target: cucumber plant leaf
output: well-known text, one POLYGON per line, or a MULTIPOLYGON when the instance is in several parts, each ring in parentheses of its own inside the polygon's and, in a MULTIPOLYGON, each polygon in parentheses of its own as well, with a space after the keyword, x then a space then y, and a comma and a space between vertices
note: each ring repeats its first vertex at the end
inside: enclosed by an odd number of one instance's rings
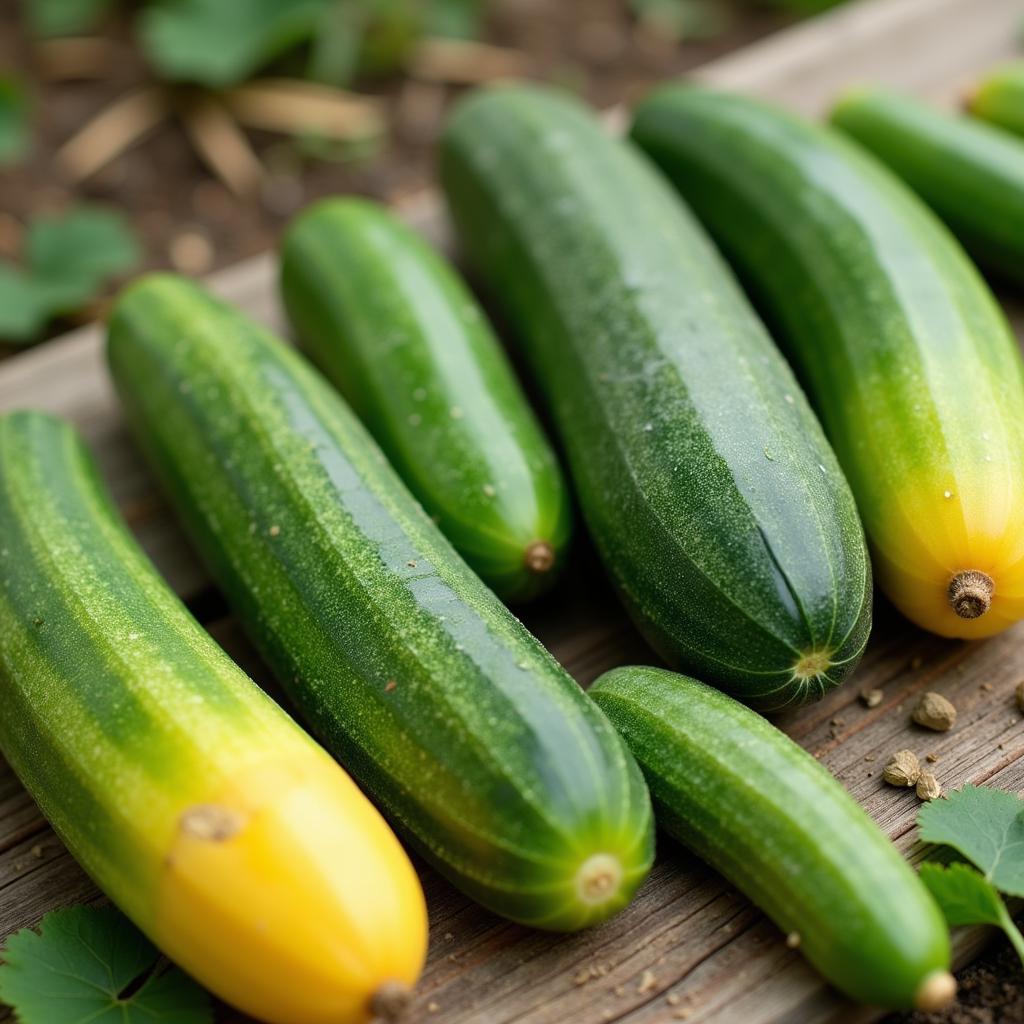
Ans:
POLYGON ((226 87, 242 81, 268 62, 312 36, 331 0, 165 0, 145 8, 140 17, 140 35, 148 58, 162 75, 170 79, 189 81, 210 87, 226 87))
POLYGON ((14 76, 3 74, 0 78, 0 167, 6 166, 16 163, 24 157, 28 151, 30 138, 28 97, 22 83, 14 76))
POLYGON ((23 267, 0 262, 0 340, 17 343, 32 341, 52 317, 78 309, 93 299, 107 281, 131 268, 139 260, 139 249, 134 235, 126 221, 117 213, 86 205, 80 205, 59 216, 38 218, 31 223, 26 233, 23 267))
POLYGON ((946 799, 933 801, 923 805, 918 817, 921 838, 926 841, 951 847, 976 866, 998 891, 1011 895, 1024 897, 1024 800, 1011 793, 990 788, 967 785, 958 790, 951 792, 946 799))
POLYGON ((989 924, 999 927, 1004 931, 1024 964, 1024 937, 1014 923, 999 893, 1024 896, 1024 800, 1013 794, 989 788, 967 785, 943 798, 922 805, 917 820, 922 840, 941 845, 936 853, 942 857, 945 850, 952 849, 972 862, 974 866, 958 861, 947 865, 931 862, 921 865, 920 877, 938 903, 950 925, 989 924))
POLYGON ((30 0, 26 4, 29 26, 34 34, 40 36, 58 36, 79 34, 93 29, 112 6, 112 0, 30 0))
POLYGON ((114 907, 74 907, 53 911, 43 918, 38 932, 27 928, 9 937, 0 968, 0 1000, 14 1008, 20 1024, 212 1024, 213 1014, 208 994, 177 967, 160 970, 160 953, 138 929, 114 907))

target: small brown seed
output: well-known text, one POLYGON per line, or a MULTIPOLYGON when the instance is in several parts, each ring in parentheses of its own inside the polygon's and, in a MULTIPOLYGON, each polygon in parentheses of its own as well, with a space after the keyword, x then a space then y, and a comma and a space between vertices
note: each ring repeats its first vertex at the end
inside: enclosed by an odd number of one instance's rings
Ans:
POLYGON ((924 801, 930 801, 939 798, 942 794, 942 789, 940 784, 933 773, 927 771, 923 771, 920 776, 916 788, 917 797, 924 801))
POLYGON ((912 751, 904 749, 895 753, 886 766, 883 773, 884 780, 892 785, 902 787, 913 787, 921 776, 921 768, 917 757, 912 751))
POLYGON ((926 760, 930 763, 936 763, 939 759, 938 755, 932 753, 926 754, 926 760))
POLYGON ((947 731, 955 724, 957 712, 953 704, 946 698, 940 694, 933 692, 924 693, 912 714, 913 721, 926 728, 936 731, 947 731))
POLYGON ((873 708, 877 706, 882 702, 884 695, 882 689, 874 688, 860 692, 860 700, 869 708, 873 708))

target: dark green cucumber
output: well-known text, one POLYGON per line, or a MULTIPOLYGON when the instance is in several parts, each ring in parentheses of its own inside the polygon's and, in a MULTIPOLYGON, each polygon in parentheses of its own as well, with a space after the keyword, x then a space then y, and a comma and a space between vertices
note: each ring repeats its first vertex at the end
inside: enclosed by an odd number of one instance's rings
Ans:
POLYGON ((590 692, 627 741, 647 777, 659 825, 739 887, 787 933, 798 937, 800 950, 829 981, 857 1000, 891 1008, 937 1009, 954 995, 948 932, 939 909, 915 873, 883 833, 821 764, 758 714, 701 682, 658 669, 637 667, 612 670, 595 683, 590 692))
POLYGON ((582 107, 556 93, 529 87, 505 87, 477 93, 458 108, 443 139, 442 176, 448 201, 469 254, 515 327, 555 415, 590 532, 629 610, 654 647, 672 664, 692 668, 752 704, 769 711, 816 698, 847 675, 863 649, 870 626, 870 573, 862 532, 846 482, 798 385, 706 235, 656 171, 630 145, 611 139, 582 107))
POLYGON ((762 307, 778 326, 780 340, 808 388, 852 488, 873 551, 875 576, 894 604, 918 625, 946 636, 976 638, 994 634, 1024 618, 1024 365, 1006 318, 972 262, 950 231, 905 184, 855 141, 749 97, 678 84, 656 91, 637 111, 632 135, 666 172, 744 276, 762 307))
POLYGON ((302 214, 289 229, 282 247, 281 293, 299 341, 349 401, 408 486, 470 566, 505 600, 520 601, 535 596, 552 582, 563 559, 571 524, 569 499, 557 462, 482 311, 464 284, 428 244, 384 208, 359 198, 323 201, 302 214))
POLYGON ((574 929, 607 916, 625 904, 650 866, 652 850, 650 804, 637 768, 609 723, 567 674, 457 555, 405 488, 343 399, 295 352, 230 308, 180 277, 154 276, 132 286, 119 298, 111 318, 108 356, 130 422, 212 573, 297 706, 325 743, 408 838, 457 885, 488 907, 517 920, 552 929, 574 929))
POLYGON ((875 154, 911 186, 949 226, 978 261, 998 275, 1024 282, 1024 142, 1001 130, 969 118, 944 114, 913 98, 880 88, 852 90, 835 106, 830 121, 875 154))
POLYGON ((1024 136, 1024 61, 1019 61, 1004 66, 989 74, 974 90, 968 101, 969 110, 974 116, 999 126, 1017 135, 1024 136))

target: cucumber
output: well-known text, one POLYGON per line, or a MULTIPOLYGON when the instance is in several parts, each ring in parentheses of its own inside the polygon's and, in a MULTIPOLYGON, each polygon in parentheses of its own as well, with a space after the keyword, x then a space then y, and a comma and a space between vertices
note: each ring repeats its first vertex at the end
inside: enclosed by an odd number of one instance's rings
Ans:
POLYGON ((648 640, 671 665, 691 667, 756 707, 771 711, 819 697, 853 669, 870 627, 870 572, 862 532, 846 483, 802 392, 704 232, 646 160, 627 144, 611 139, 581 106, 557 93, 534 87, 504 87, 478 92, 460 105, 443 136, 441 179, 467 252, 516 330, 554 414, 589 529, 625 603, 648 640))
POLYGON ((1006 65, 992 73, 979 84, 968 99, 968 108, 974 116, 997 125, 1018 135, 1024 135, 1024 60, 1006 65))
POLYGON ((748 282, 807 387, 852 488, 873 552, 879 584, 899 609, 918 625, 949 637, 981 637, 997 633, 1024 616, 1024 384, 1020 356, 1004 316, 981 277, 953 236, 914 194, 860 146, 838 134, 746 97, 677 85, 657 92, 638 109, 632 135, 675 182, 748 282))
POLYGON ((548 587, 561 566, 571 524, 568 495, 555 458, 482 311, 460 279, 418 235, 378 205, 358 199, 333 199, 316 204, 292 223, 282 246, 281 288, 298 339, 341 392, 377 440, 404 481, 470 566, 506 601, 528 600, 548 587))
POLYGON ((953 998, 957 986, 949 971, 951 944, 941 912, 915 873, 882 832, 822 765, 761 716, 703 683, 661 669, 638 667, 616 669, 602 676, 589 691, 627 741, 647 777, 660 826, 719 871, 771 917, 830 982, 855 999, 884 1007, 936 1010, 953 998))
POLYGON ((540 927, 569 931, 604 918, 626 904, 652 860, 652 817, 642 777, 618 736, 587 696, 456 554, 402 484, 344 401, 299 355, 231 308, 184 279, 162 274, 141 280, 121 294, 111 315, 108 358, 130 422, 203 557, 266 659, 307 721, 410 842, 461 889, 495 912, 540 927))
POLYGON ((866 147, 911 186, 947 224, 976 259, 998 276, 1024 282, 1024 142, 998 129, 972 119, 946 115, 914 99, 883 89, 858 89, 848 93, 834 109, 830 119, 834 125, 866 147))
POLYGON ((424 898, 411 865, 383 819, 340 768, 231 662, 160 579, 114 510, 85 447, 69 425, 43 414, 19 412, 0 417, 0 749, 70 851, 100 886, 163 950, 211 990, 243 1010, 275 1024, 354 1024, 365 1021, 418 976, 427 948, 424 898))

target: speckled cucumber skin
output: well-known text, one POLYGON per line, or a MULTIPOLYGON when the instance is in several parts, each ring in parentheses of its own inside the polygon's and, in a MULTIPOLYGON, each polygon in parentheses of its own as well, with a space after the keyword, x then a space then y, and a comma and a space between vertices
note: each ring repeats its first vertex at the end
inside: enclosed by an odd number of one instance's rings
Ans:
POLYGON ((652 667, 618 668, 602 676, 589 691, 625 738, 644 771, 654 800, 658 824, 750 896, 786 933, 799 935, 800 950, 831 983, 859 1001, 893 1008, 911 1007, 926 977, 950 968, 948 931, 938 907, 896 848, 821 764, 758 714, 701 682, 652 667))
POLYGON ((111 316, 108 357, 131 424, 212 573, 298 708, 330 749, 413 844, 459 887, 495 912, 541 927, 569 931, 602 919, 626 904, 653 858, 651 810, 641 775, 613 729, 585 694, 458 556, 407 491, 343 399, 296 353, 232 309, 180 277, 153 276, 133 285, 119 299, 111 316), (622 877, 603 902, 587 904, 575 889, 579 866, 598 853, 620 862, 622 877))
POLYGON ((1024 61, 1008 64, 994 72, 981 82, 969 99, 969 109, 974 116, 990 122, 1018 135, 1024 136, 1024 61))
POLYGON ((1024 142, 999 129, 969 118, 948 115, 908 96, 878 88, 852 90, 835 106, 830 122, 863 145, 907 182, 952 229, 971 254, 985 267, 998 276, 1024 283, 1024 142))
POLYGON ((862 147, 840 134, 750 98, 678 84, 658 90, 638 108, 632 135, 670 177, 743 275, 761 306, 778 325, 777 336, 808 389, 852 488, 873 551, 876 576, 893 603, 919 625, 944 635, 969 638, 995 634, 1024 616, 1024 378, 1018 349, 1001 309, 956 239, 919 198, 862 147), (955 573, 985 572, 995 585, 989 610, 975 619, 955 615, 948 592, 955 573))
POLYGON ((160 578, 117 514, 82 442, 68 424, 41 413, 17 412, 0 417, 0 749, 67 847, 103 890, 170 956, 219 996, 262 1020, 279 1024, 365 1024, 370 1016, 368 1003, 380 983, 414 983, 427 949, 426 909, 416 874, 390 828, 340 767, 227 657, 160 578), (218 822, 219 835, 188 825, 197 819, 218 822))
POLYGON ((817 698, 851 671, 864 647, 870 626, 870 573, 862 531, 845 481, 802 392, 703 231, 648 162, 627 144, 608 138, 585 109, 560 94, 533 87, 504 87, 479 92, 462 103, 449 123, 442 147, 442 179, 461 239, 493 295, 513 324, 554 413, 589 529, 625 603, 649 641, 672 665, 690 667, 754 706, 770 711, 817 698), (796 666, 816 651, 822 662, 801 675, 796 666))
POLYGON ((299 341, 338 388, 384 450, 401 477, 466 561, 506 601, 524 601, 547 589, 557 576, 570 534, 570 500, 556 460, 480 307, 457 275, 421 237, 381 206, 361 199, 330 199, 314 205, 291 225, 282 244, 281 291, 299 341), (530 552, 541 557, 536 569, 530 570, 530 552))

